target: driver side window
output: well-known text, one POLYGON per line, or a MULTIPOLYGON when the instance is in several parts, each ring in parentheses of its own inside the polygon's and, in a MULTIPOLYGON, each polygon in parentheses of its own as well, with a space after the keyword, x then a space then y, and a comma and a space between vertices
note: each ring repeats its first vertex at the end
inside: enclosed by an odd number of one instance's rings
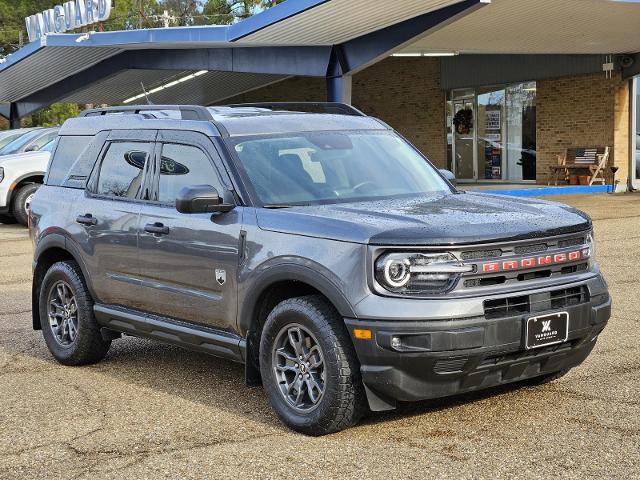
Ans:
POLYGON ((176 199, 179 192, 184 186, 203 185, 210 185, 217 189, 222 196, 223 187, 208 155, 197 147, 187 145, 166 143, 162 148, 158 193, 158 199, 159 203, 175 205, 176 199))

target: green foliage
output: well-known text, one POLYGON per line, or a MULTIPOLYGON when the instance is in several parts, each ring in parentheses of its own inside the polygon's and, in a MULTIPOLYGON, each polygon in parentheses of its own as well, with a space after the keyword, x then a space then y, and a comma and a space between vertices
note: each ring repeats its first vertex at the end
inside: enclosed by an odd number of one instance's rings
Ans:
POLYGON ((210 0, 203 6, 203 13, 208 23, 221 25, 233 23, 235 19, 231 4, 228 0, 210 0))
POLYGON ((109 31, 118 30, 126 30, 157 27, 155 17, 163 13, 161 8, 155 0, 117 0, 112 11, 110 19, 104 25, 104 29, 109 31))
POLYGON ((28 43, 28 38, 26 34, 26 29, 24 21, 25 17, 51 7, 58 3, 54 0, 0 0, 0 55, 4 56, 16 50, 19 46, 20 32, 22 31, 24 44, 28 43))
POLYGON ((50 107, 33 114, 28 118, 24 122, 26 126, 38 126, 47 127, 61 125, 66 119, 78 116, 80 112, 80 107, 76 104, 64 104, 58 103, 50 106, 50 107))

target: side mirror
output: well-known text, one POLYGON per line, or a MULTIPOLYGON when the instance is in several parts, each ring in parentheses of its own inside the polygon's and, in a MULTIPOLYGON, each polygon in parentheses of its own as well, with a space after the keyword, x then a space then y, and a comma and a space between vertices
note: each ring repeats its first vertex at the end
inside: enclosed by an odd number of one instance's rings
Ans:
POLYGON ((24 152, 34 152, 39 150, 40 149, 38 145, 32 145, 24 150, 26 151, 24 152))
POLYGON ((236 206, 230 203, 225 203, 223 198, 220 197, 217 190, 213 186, 207 185, 195 185, 185 187, 180 190, 176 199, 176 208, 178 212, 188 214, 205 213, 228 212, 236 206))
POLYGON ((455 186, 457 185, 457 181, 455 176, 454 173, 446 169, 439 169, 440 172, 444 177, 448 181, 455 186))

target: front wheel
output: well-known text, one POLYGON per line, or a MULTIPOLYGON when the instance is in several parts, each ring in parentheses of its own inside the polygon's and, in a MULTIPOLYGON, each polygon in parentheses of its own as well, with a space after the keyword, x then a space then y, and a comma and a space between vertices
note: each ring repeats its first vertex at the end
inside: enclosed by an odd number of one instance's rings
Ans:
POLYGON ((332 306, 322 297, 314 295, 289 299, 278 304, 269 315, 262 333, 260 349, 260 367, 264 388, 272 406, 282 421, 295 431, 310 435, 322 435, 338 431, 355 425, 365 411, 364 395, 358 363, 353 346, 340 317, 332 306))

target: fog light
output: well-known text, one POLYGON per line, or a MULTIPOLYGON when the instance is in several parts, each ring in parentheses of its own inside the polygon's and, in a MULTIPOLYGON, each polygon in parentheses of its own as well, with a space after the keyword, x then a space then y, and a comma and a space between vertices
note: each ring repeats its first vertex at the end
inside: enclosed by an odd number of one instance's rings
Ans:
POLYGON ((396 350, 400 350, 402 347, 402 342, 400 337, 395 336, 391 338, 391 347, 396 350))

